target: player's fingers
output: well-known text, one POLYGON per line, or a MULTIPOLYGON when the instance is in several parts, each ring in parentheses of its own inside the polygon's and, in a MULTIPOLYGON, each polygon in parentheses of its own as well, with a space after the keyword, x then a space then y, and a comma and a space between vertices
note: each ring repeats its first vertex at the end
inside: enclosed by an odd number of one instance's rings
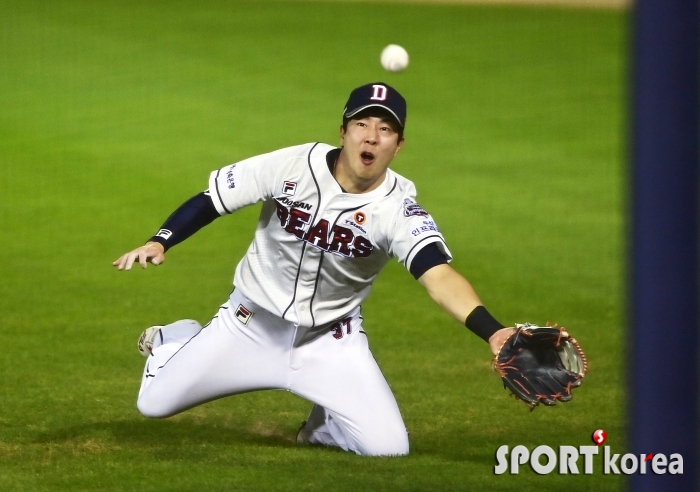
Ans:
POLYGON ((119 270, 122 270, 126 268, 126 265, 128 261, 129 255, 129 253, 123 254, 119 261, 119 267, 118 265, 119 270))
POLYGON ((127 255, 124 268, 126 270, 130 270, 132 266, 138 255, 138 253, 136 252, 132 252, 127 255))
POLYGON ((151 263, 157 266, 161 264, 165 261, 165 257, 164 254, 160 253, 154 257, 151 261, 151 263))
POLYGON ((138 257, 139 263, 143 269, 147 268, 147 263, 149 255, 148 255, 146 251, 142 250, 141 252, 140 250, 138 257))
POLYGON ((117 266, 120 271, 123 267, 124 257, 126 255, 122 255, 116 260, 112 263, 113 266, 117 266))

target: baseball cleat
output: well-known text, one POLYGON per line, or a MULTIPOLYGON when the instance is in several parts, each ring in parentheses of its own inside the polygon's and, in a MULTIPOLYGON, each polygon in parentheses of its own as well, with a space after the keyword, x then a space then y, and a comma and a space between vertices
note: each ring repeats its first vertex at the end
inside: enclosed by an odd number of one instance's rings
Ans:
POLYGON ((153 343, 156 336, 160 331, 160 329, 164 327, 161 325, 148 327, 140 336, 137 345, 138 350, 145 358, 152 354, 153 343))
POLYGON ((305 428, 307 421, 303 421, 299 429, 296 438, 296 443, 302 445, 306 444, 310 444, 309 440, 311 436, 311 432, 305 428))

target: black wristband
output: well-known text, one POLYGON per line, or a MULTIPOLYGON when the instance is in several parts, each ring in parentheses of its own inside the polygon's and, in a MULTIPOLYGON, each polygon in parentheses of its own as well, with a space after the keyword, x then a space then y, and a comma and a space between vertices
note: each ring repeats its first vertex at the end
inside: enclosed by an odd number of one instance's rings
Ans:
POLYGON ((164 248, 164 252, 165 252, 169 249, 169 245, 167 243, 166 239, 160 236, 153 236, 146 242, 155 242, 161 244, 164 248))
POLYGON ((481 338, 488 342, 489 338, 497 331, 505 327, 495 319, 487 310, 484 306, 479 305, 468 315, 465 321, 465 326, 481 338))

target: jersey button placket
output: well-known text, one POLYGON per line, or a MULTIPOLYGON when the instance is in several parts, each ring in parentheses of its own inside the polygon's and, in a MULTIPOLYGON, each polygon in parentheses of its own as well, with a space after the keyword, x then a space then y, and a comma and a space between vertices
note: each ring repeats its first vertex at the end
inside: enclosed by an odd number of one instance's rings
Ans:
POLYGON ((297 287, 297 308, 300 325, 310 328, 313 324, 313 319, 311 311, 311 306, 314 295, 316 276, 320 264, 321 252, 313 246, 308 247, 303 259, 297 287))

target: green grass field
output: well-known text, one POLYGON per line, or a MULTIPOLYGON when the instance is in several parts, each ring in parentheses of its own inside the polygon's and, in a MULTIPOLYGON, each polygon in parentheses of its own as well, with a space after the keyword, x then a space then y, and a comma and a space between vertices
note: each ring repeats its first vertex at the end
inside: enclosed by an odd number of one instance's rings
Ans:
POLYGON ((367 3, 138 1, 0 1, 0 397, 0 490, 234 490, 247 491, 350 490, 619 490, 624 480, 603 474, 599 458, 593 475, 537 475, 525 466, 517 476, 493 474, 495 450, 502 445, 588 445, 592 431, 604 427, 614 452, 624 452, 624 197, 626 14, 621 12, 530 8, 367 3), (311 404, 286 392, 259 392, 215 401, 164 421, 147 420, 134 407, 144 362, 134 345, 144 327, 187 317, 206 323, 229 293, 234 268, 253 236, 258 206, 218 221, 171 251, 165 266, 126 273, 113 270, 111 261, 148 238, 183 200, 206 188, 209 171, 252 155, 307 141, 336 142, 342 107, 351 88, 378 79, 398 87, 410 102, 405 147, 392 168, 417 183, 420 203, 435 216, 455 257, 453 265, 471 281, 492 313, 505 323, 554 321, 570 328, 588 354, 591 372, 571 403, 530 411, 509 397, 490 368, 489 347, 438 309, 399 263, 387 266, 363 309, 372 349, 395 393, 411 435, 411 455, 404 458, 365 458, 337 451, 295 446, 295 433, 311 404), (408 71, 398 74, 384 73, 377 58, 387 43, 403 44, 412 57, 408 71))

